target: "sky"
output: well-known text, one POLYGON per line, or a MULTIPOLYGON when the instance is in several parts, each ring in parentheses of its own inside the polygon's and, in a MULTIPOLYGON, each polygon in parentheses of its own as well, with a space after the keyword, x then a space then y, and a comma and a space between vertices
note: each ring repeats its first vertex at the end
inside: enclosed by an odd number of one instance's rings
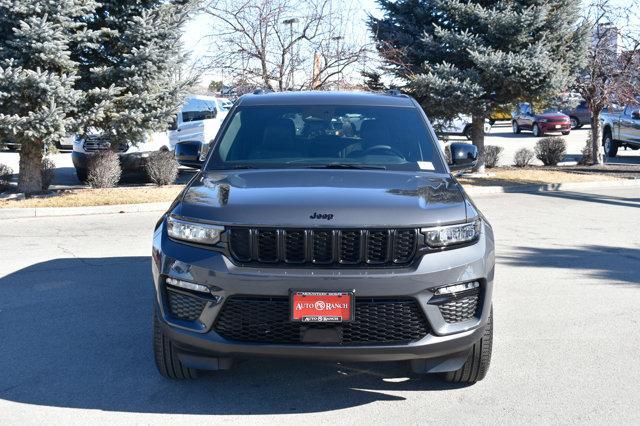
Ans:
MULTIPOLYGON (((212 24, 212 18, 203 13, 197 15, 186 25, 182 40, 184 48, 189 53, 192 60, 206 56, 209 42, 207 35, 210 31, 212 24)), ((381 13, 375 0, 351 0, 358 11, 352 18, 353 22, 351 26, 356 32, 355 37, 357 40, 368 36, 367 27, 363 24, 369 14, 380 17, 381 13)), ((215 73, 206 73, 201 78, 200 84, 206 87, 211 80, 221 78, 215 73)))
MULTIPOLYGON (((207 35, 210 31, 212 24, 211 18, 205 14, 201 13, 193 18, 186 26, 184 34, 182 38, 185 50, 189 52, 192 60, 206 56, 208 44, 207 35)), ((368 15, 381 16, 381 12, 375 0, 351 0, 358 12, 352 16, 352 26, 355 39, 363 39, 368 36, 368 30, 364 23, 368 15)), ((629 5, 632 2, 637 2, 638 6, 635 10, 640 9, 640 0, 609 0, 612 5, 620 7, 629 5)), ((212 79, 220 79, 219 75, 210 73, 202 76, 200 84, 206 87, 212 79)), ((640 11, 632 19, 631 25, 640 31, 640 11)), ((582 12, 586 9, 581 8, 582 12)))

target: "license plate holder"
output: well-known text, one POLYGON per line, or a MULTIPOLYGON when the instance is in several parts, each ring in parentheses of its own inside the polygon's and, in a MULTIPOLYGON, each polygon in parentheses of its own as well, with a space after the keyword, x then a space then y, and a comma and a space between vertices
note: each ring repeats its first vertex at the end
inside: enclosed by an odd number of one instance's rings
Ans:
POLYGON ((340 323, 353 321, 355 308, 354 303, 354 291, 306 291, 291 290, 290 295, 290 319, 292 322, 313 323, 340 323))
POLYGON ((562 125, 555 125, 555 128, 558 129, 562 127, 562 125))

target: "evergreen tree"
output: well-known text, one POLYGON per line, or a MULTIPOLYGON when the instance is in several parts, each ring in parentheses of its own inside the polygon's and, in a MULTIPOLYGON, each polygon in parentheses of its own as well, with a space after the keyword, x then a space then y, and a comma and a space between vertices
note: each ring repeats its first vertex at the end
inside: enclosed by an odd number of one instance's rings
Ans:
POLYGON ((95 129, 105 134, 114 147, 121 143, 138 144, 152 131, 165 130, 181 104, 185 90, 192 81, 179 80, 179 71, 185 59, 180 50, 181 27, 188 18, 188 14, 194 9, 195 2, 188 0, 102 0, 94 15, 84 21, 90 30, 101 35, 94 44, 80 46, 75 55, 79 64, 79 81, 77 87, 85 91, 103 89, 92 96, 87 96, 87 105, 92 105, 105 96, 105 91, 109 91, 108 104, 99 114, 93 114, 82 124, 85 133, 95 129))
POLYGON ((384 13, 382 19, 370 18, 370 24, 379 52, 397 76, 406 81, 406 87, 421 103, 430 117, 449 119, 460 112, 472 115, 472 138, 480 153, 478 171, 484 172, 484 121, 494 108, 523 99, 537 99, 555 93, 572 81, 583 59, 586 46, 586 32, 578 23, 580 2, 570 0, 378 0, 384 13))
POLYGON ((75 107, 81 100, 83 94, 74 88, 77 67, 71 56, 71 46, 83 38, 83 24, 77 21, 91 12, 95 5, 90 0, 61 0, 44 2, 40 0, 0 0, 0 138, 11 138, 21 143, 18 187, 21 192, 32 193, 42 191, 42 158, 47 147, 64 137, 74 124, 73 116, 75 107))
POLYGON ((383 82, 381 80, 382 75, 380 73, 373 71, 368 71, 362 70, 361 74, 364 78, 364 84, 367 89, 374 92, 381 92, 387 89, 383 82))
POLYGON ((224 86, 223 81, 213 80, 209 83, 208 87, 208 91, 214 93, 220 93, 224 86))

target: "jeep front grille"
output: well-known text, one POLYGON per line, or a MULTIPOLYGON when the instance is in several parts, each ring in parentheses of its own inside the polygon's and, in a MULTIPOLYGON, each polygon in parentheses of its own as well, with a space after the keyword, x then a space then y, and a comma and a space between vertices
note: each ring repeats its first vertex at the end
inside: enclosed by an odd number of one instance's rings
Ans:
POLYGON ((382 266, 407 265, 413 261, 416 251, 418 230, 414 229, 293 229, 258 228, 244 228, 236 227, 229 230, 229 247, 231 255, 235 261, 245 264, 292 264, 326 266, 382 266))

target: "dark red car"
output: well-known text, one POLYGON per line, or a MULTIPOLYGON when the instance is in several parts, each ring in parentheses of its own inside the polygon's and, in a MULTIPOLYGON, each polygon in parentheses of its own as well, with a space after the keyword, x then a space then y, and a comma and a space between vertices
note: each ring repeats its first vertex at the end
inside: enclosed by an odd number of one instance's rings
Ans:
POLYGON ((518 134, 523 130, 531 130, 535 137, 542 136, 546 133, 556 132, 560 132, 564 135, 569 135, 571 128, 571 124, 570 117, 560 112, 552 110, 547 110, 540 114, 535 114, 532 107, 529 103, 522 103, 517 105, 516 109, 512 114, 512 123, 513 133, 518 134))

